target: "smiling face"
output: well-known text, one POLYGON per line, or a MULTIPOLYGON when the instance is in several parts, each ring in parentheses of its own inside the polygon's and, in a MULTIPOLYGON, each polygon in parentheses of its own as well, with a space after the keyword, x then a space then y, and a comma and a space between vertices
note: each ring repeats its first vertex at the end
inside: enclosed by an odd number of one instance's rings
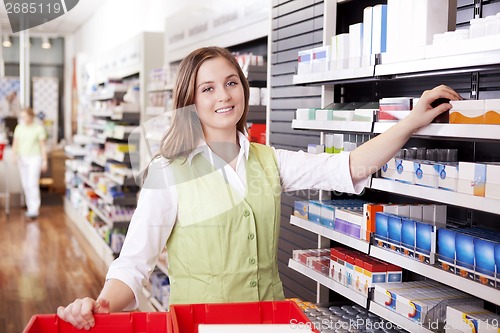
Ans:
POLYGON ((195 92, 194 97, 196 109, 201 122, 205 137, 219 137, 229 135, 236 137, 236 125, 243 115, 245 106, 245 99, 243 86, 237 71, 231 63, 226 59, 222 57, 216 57, 203 62, 199 69, 196 77, 195 92))

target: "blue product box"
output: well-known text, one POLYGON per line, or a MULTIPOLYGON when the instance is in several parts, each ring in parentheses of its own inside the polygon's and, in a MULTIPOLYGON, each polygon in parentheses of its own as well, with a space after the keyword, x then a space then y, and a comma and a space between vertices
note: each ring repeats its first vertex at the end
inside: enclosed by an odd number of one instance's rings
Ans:
POLYGON ((376 215, 376 219, 375 240, 376 242, 379 247, 388 247, 387 240, 388 242, 388 226, 389 214, 388 214, 381 212, 377 212, 376 215))
POLYGON ((495 246, 495 254, 496 272, 496 288, 499 289, 500 289, 500 244, 497 243, 495 246))
POLYGON ((315 200, 311 200, 310 202, 309 200, 308 213, 308 217, 309 221, 319 224, 321 223, 321 204, 320 202, 315 200))
POLYGON ((434 264, 434 259, 436 244, 436 230, 435 226, 416 221, 416 257, 422 262, 428 264, 434 264))
POLYGON ((388 225, 388 236, 391 250, 398 252, 401 252, 401 235, 402 221, 400 216, 392 215, 393 216, 389 216, 388 225))
POLYGON ((458 232, 455 237, 456 251, 456 274, 469 279, 474 280, 474 267, 475 263, 474 244, 474 237, 470 235, 465 234, 458 232))
POLYGON ((416 223, 414 220, 407 218, 402 218, 401 240, 402 246, 402 253, 410 257, 415 257, 415 249, 416 227, 416 223))
POLYGON ((487 240, 478 238, 474 238, 474 248, 476 268, 475 280, 482 284, 487 285, 491 287, 495 287, 495 243, 487 240))
POLYGON ((455 255, 456 243, 455 245, 456 232, 452 230, 444 228, 439 228, 437 232, 438 232, 438 266, 442 269, 450 272, 455 273, 455 255))
POLYGON ((295 201, 294 204, 294 210, 293 215, 303 219, 308 219, 308 211, 309 201, 295 201))
POLYGON ((335 213, 335 208, 333 205, 323 202, 321 208, 321 215, 320 220, 321 224, 329 228, 334 229, 335 213))

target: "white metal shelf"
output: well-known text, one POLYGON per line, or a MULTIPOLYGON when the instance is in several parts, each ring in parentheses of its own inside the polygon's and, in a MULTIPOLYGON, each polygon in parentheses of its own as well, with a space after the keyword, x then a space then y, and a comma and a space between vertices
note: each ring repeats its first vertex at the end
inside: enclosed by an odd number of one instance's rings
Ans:
POLYGON ((368 298, 344 286, 330 278, 290 258, 288 266, 292 269, 308 277, 330 289, 346 297, 357 304, 366 308, 368 302, 368 298))
POLYGON ((373 178, 372 181, 371 188, 374 189, 408 196, 418 198, 424 198, 424 199, 471 209, 487 212, 495 214, 500 214, 500 200, 498 200, 466 194, 428 187, 403 183, 392 180, 380 178, 373 178))
POLYGON ((347 235, 326 227, 312 222, 292 215, 290 219, 291 224, 335 241, 355 249, 366 254, 369 253, 369 248, 370 244, 365 241, 351 237, 347 235))
POLYGON ((295 129, 316 130, 321 131, 337 131, 348 132, 367 133, 371 133, 373 124, 372 122, 350 121, 329 121, 307 120, 292 120, 292 128, 295 129))
POLYGON ((157 268, 161 270, 164 274, 168 276, 168 270, 166 266, 162 263, 158 261, 156 265, 157 268))
POLYGON ((293 75, 293 84, 317 84, 326 82, 331 83, 338 81, 354 80, 358 79, 373 78, 374 74, 374 66, 367 67, 363 67, 348 69, 343 69, 332 71, 312 73, 311 74, 293 75))
MULTIPOLYGON (((430 124, 420 129, 414 133, 414 136, 426 136, 447 137, 458 138, 479 139, 500 140, 500 125, 459 124, 439 124, 430 124)), ((373 133, 378 134, 386 131, 398 122, 375 122, 374 125, 373 133)))
POLYGON ((113 135, 107 137, 114 139, 123 140, 127 138, 138 126, 131 126, 115 125, 113 131, 113 135))
POLYGON ((471 280, 462 277, 443 270, 436 267, 425 264, 413 259, 397 253, 374 246, 372 246, 370 250, 370 255, 381 260, 398 265, 403 268, 447 285, 488 301, 495 304, 500 305, 500 291, 471 280))
POLYGON ((390 310, 382 305, 378 304, 374 302, 370 302, 369 311, 383 318, 412 333, 433 333, 433 331, 427 328, 420 324, 403 317, 403 316, 390 310))
POLYGON ((86 202, 90 209, 96 213, 99 218, 101 218, 102 221, 108 225, 108 226, 113 227, 113 221, 106 216, 97 206, 93 204, 89 198, 82 193, 80 193, 82 197, 86 202))
MULTIPOLYGON (((437 71, 448 70, 470 69, 475 67, 491 65, 498 65, 500 57, 500 49, 462 54, 452 54, 442 57, 429 58, 418 60, 376 65, 375 68, 375 76, 383 76, 403 74, 417 73, 437 71)), ((382 63, 383 61, 383 54, 382 56, 382 63)))

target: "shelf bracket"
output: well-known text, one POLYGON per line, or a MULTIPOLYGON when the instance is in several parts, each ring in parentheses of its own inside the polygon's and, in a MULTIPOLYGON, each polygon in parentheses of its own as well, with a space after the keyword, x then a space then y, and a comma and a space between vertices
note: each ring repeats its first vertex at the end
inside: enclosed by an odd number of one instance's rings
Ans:
POLYGON ((482 0, 474 0, 474 18, 481 18, 482 14, 482 6, 483 8, 482 0))
POLYGON ((479 98, 479 72, 473 72, 471 75, 471 87, 470 98, 473 99, 478 100, 479 98))

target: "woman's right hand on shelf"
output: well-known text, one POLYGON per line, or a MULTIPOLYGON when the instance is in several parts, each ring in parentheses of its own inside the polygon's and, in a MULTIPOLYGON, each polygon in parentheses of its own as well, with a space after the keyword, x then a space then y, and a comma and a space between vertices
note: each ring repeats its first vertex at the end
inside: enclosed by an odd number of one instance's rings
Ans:
POLYGON ((109 302, 104 299, 95 300, 87 297, 82 299, 77 299, 72 303, 65 307, 61 306, 57 308, 57 315, 63 320, 70 323, 77 328, 88 330, 95 325, 94 314, 106 314, 110 313, 110 309, 109 302))

